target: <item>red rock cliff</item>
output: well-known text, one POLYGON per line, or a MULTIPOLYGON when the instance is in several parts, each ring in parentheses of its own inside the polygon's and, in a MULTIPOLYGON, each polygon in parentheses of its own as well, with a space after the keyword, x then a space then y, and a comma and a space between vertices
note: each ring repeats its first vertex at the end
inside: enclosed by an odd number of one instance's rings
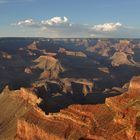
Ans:
POLYGON ((93 105, 72 105, 65 109, 63 109, 58 113, 52 113, 46 116, 43 111, 39 109, 37 105, 40 101, 36 96, 36 95, 29 90, 23 88, 19 90, 14 91, 10 91, 6 88, 0 96, 0 107, 1 105, 0 114, 0 139, 3 140, 7 139, 12 140, 10 139, 27 140, 70 140, 107 140, 139 140, 140 138, 140 94, 138 90, 139 84, 139 77, 135 77, 130 81, 129 91, 119 96, 113 97, 106 99, 105 104, 93 105))

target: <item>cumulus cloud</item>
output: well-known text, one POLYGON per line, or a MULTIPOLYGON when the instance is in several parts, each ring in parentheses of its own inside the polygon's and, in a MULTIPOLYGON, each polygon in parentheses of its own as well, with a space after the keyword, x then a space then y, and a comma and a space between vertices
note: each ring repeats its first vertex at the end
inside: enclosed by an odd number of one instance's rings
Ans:
POLYGON ((64 24, 68 23, 68 18, 64 16, 63 18, 61 17, 54 17, 50 19, 46 20, 42 20, 41 23, 44 25, 51 25, 49 26, 56 25, 64 24))
MULTIPOLYGON (((123 38, 132 37, 136 37, 140 35, 140 30, 124 25, 119 22, 106 23, 102 24, 94 25, 85 24, 81 24, 71 23, 69 19, 66 17, 61 17, 57 16, 59 17, 53 17, 49 19, 37 21, 33 19, 28 19, 19 21, 11 25, 15 25, 15 28, 20 27, 25 30, 26 34, 28 31, 30 35, 32 32, 32 34, 38 36, 36 35, 43 37, 109 37, 125 37, 123 38), (34 31, 34 34, 33 33, 34 31)), ((19 29, 18 31, 20 31, 19 29)))
POLYGON ((36 27, 34 26, 38 27, 42 27, 53 26, 65 26, 66 25, 70 26, 73 24, 69 23, 69 22, 68 18, 64 16, 63 18, 61 17, 54 17, 50 19, 40 21, 36 21, 32 19, 28 19, 19 21, 13 24, 10 25, 14 25, 19 26, 30 27, 36 27))
POLYGON ((97 31, 102 31, 106 32, 115 31, 121 27, 122 27, 122 24, 118 22, 116 23, 109 23, 99 24, 94 26, 93 29, 97 31))
POLYGON ((16 23, 11 24, 11 25, 25 27, 25 26, 28 27, 35 27, 39 26, 39 23, 37 22, 32 19, 25 19, 27 20, 23 20, 19 21, 16 23))
POLYGON ((51 37, 65 36, 68 32, 74 33, 75 28, 72 23, 70 23, 68 18, 64 16, 65 17, 54 16, 56 17, 53 17, 49 19, 38 21, 36 21, 32 19, 28 19, 19 21, 13 24, 10 25, 14 26, 12 25, 16 26, 23 27, 28 30, 32 27, 32 30, 34 27, 34 29, 36 28, 38 32, 41 36, 46 36, 47 34, 51 35, 51 37))
POLYGON ((31 26, 35 24, 36 23, 32 20, 34 19, 26 19, 28 20, 20 21, 16 24, 19 25, 31 26))

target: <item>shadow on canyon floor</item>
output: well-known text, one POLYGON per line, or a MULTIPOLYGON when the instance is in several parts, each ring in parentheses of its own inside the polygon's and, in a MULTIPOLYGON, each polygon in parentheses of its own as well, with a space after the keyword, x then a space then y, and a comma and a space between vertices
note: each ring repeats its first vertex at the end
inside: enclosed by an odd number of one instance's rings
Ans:
MULTIPOLYGON (((71 105, 76 104, 86 105, 87 104, 101 104, 105 103, 105 100, 106 98, 116 96, 121 94, 117 93, 112 93, 114 94, 110 93, 106 94, 102 93, 88 93, 85 97, 84 94, 80 93, 81 94, 77 93, 72 94, 70 93, 57 93, 54 95, 55 94, 51 95, 48 95, 46 99, 45 101, 45 99, 41 97, 42 98, 42 102, 39 105, 39 106, 46 114, 51 113, 61 112, 60 111, 60 110, 66 108, 71 105)), ((40 96, 39 93, 38 95, 40 96)))

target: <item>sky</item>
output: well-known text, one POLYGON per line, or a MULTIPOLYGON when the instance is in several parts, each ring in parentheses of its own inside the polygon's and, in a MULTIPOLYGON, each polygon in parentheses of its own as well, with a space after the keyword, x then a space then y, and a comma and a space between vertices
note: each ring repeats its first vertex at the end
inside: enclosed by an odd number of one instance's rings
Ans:
POLYGON ((140 38, 140 0, 0 0, 0 37, 36 37, 59 38, 68 38, 91 37, 96 38, 100 37, 111 38, 140 38))

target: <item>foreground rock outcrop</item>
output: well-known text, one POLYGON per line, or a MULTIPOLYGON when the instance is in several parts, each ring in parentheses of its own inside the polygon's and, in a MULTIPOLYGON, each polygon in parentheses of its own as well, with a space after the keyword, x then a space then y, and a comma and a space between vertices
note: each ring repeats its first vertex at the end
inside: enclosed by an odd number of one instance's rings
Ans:
POLYGON ((58 113, 51 113, 47 115, 37 106, 41 101, 31 90, 22 88, 20 90, 12 91, 9 90, 8 87, 1 93, 0 98, 0 104, 1 108, 0 113, 0 140, 10 140, 14 139, 21 140, 39 140, 37 139, 44 140, 125 140, 140 140, 140 94, 138 89, 140 88, 139 81, 140 83, 140 77, 134 77, 130 82, 128 92, 122 94, 118 96, 106 99, 105 104, 91 105, 71 105, 67 108, 62 110, 58 113))
MULTIPOLYGON (((114 112, 115 112, 114 121, 116 124, 120 124, 124 126, 125 126, 125 131, 121 132, 120 135, 124 135, 124 134, 128 137, 126 138, 131 140, 134 139, 139 140, 140 138, 140 91, 140 86, 139 81, 140 83, 140 77, 134 77, 130 82, 129 88, 128 92, 125 93, 120 96, 117 96, 112 98, 108 98, 106 101, 106 105, 114 112)), ((116 136, 116 139, 120 137, 118 136, 116 136)))

